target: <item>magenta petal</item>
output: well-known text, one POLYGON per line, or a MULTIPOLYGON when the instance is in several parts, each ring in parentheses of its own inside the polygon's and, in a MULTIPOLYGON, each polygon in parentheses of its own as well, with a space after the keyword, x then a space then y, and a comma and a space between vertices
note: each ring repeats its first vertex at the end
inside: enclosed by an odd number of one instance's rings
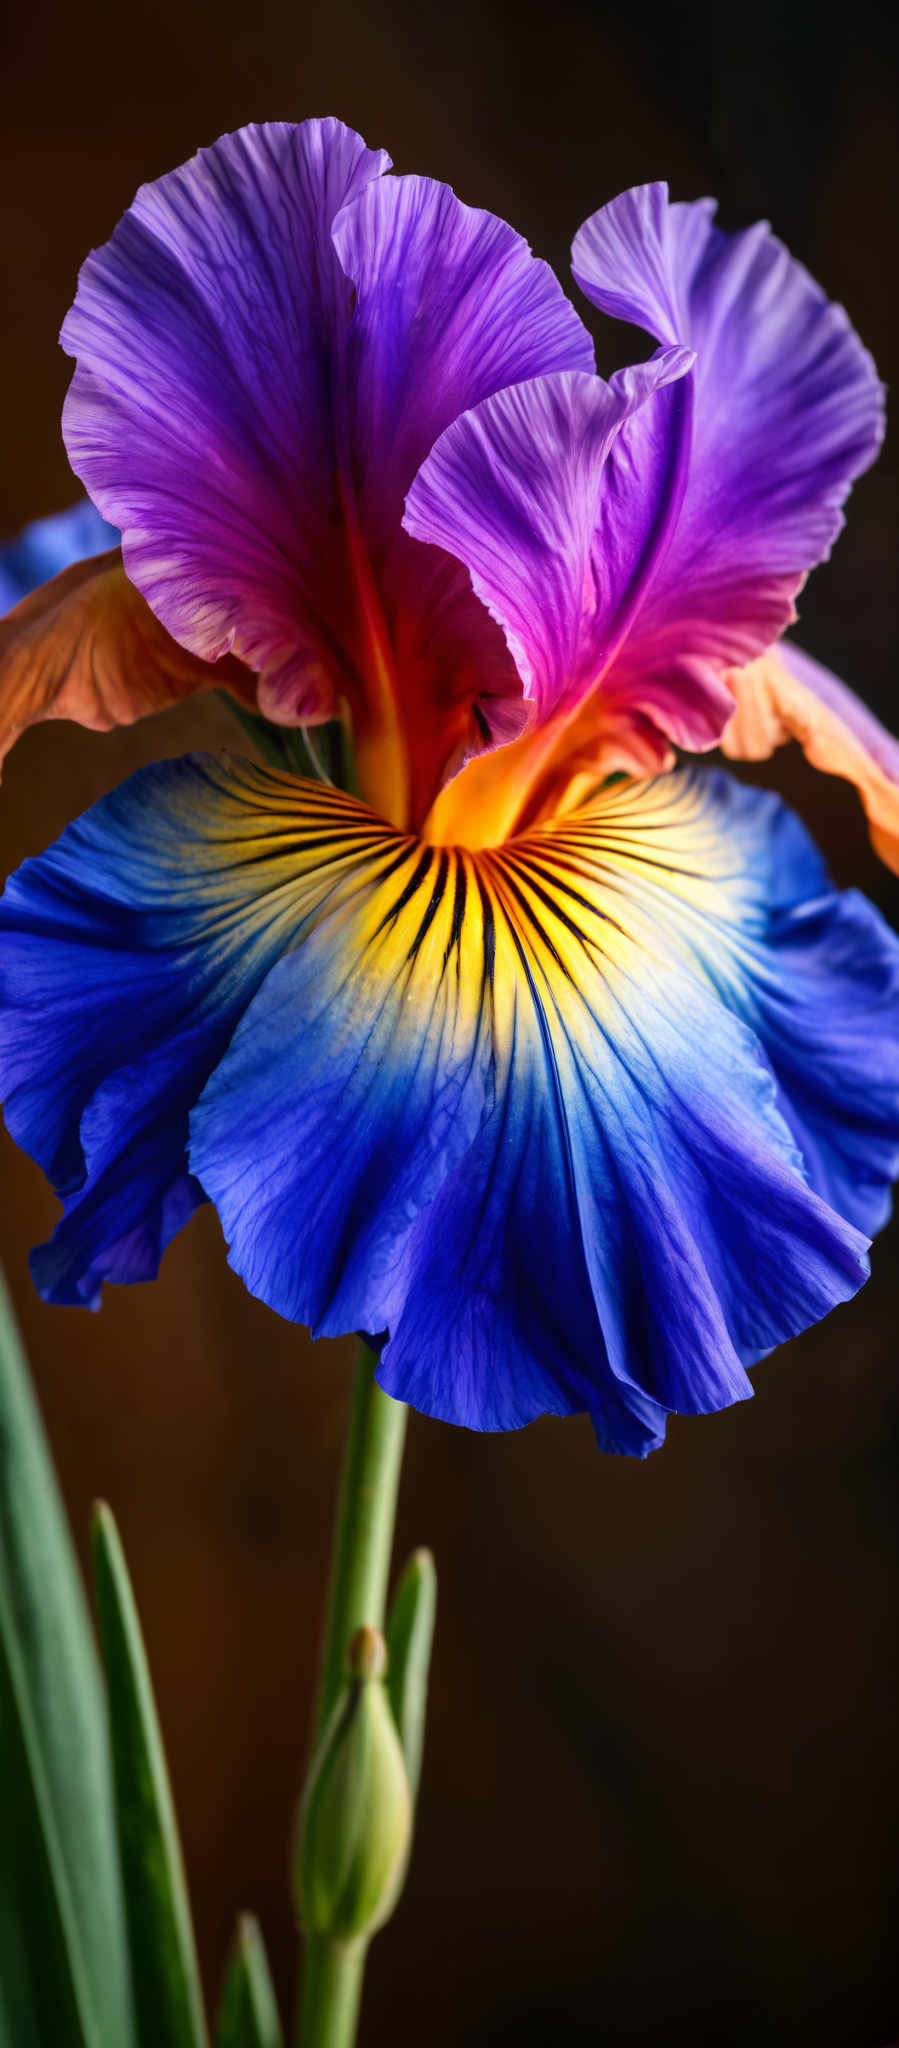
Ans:
POLYGON ((840 509, 852 481, 875 457, 883 430, 883 399, 873 363, 846 318, 762 222, 740 234, 726 235, 713 224, 714 202, 670 205, 664 183, 627 191, 584 224, 573 244, 573 272, 589 298, 605 312, 645 327, 665 346, 678 342, 696 350, 688 482, 676 530, 658 567, 624 653, 620 684, 637 674, 678 676, 685 703, 726 665, 742 665, 764 650, 794 617, 793 600, 806 572, 825 556, 842 523, 840 509))
POLYGON ((683 486, 680 467, 682 382, 693 360, 688 351, 675 348, 606 382, 572 371, 503 390, 449 426, 423 465, 407 498, 406 525, 411 534, 457 553, 469 569, 475 591, 501 625, 539 722, 582 695, 601 678, 625 634, 679 507, 683 486))
POLYGON ((547 379, 500 394, 450 427, 424 463, 406 502, 408 531, 457 553, 469 568, 475 588, 500 624, 540 721, 603 688, 595 703, 595 741, 642 765, 650 730, 685 748, 706 748, 718 740, 733 707, 725 674, 762 653, 791 620, 796 589, 837 533, 849 482, 876 453, 882 424, 882 394, 872 365, 846 320, 763 226, 729 238, 712 225, 712 203, 670 207, 664 185, 628 191, 587 223, 574 242, 574 272, 594 302, 611 315, 644 323, 662 344, 652 362, 604 384, 585 378, 547 379))

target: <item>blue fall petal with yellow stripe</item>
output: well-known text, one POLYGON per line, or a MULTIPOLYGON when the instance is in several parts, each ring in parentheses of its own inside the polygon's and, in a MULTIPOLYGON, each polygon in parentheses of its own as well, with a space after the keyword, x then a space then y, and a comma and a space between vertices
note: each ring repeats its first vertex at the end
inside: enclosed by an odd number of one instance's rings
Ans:
MULTIPOLYGON (((9 1132, 43 1167, 67 1205, 53 1241, 33 1254, 34 1279, 49 1301, 99 1306, 101 1282, 152 1278, 165 1245, 204 1196, 186 1161, 189 1111, 264 975, 302 929, 309 899, 302 849, 309 835, 291 808, 281 820, 282 838, 260 839, 260 802, 270 791, 257 770, 187 759, 147 767, 69 826, 55 845, 11 876, 0 906, 0 1084, 9 1132)), ((316 904, 327 884, 327 870, 317 873, 311 896, 316 904)))
POLYGON ((52 1244, 36 1253, 35 1276, 49 1299, 96 1302, 102 1280, 150 1277, 165 1242, 205 1193, 217 1204, 236 1271, 276 1311, 328 1335, 358 1328, 381 1339, 381 1385, 430 1414, 481 1429, 513 1428, 542 1412, 590 1411, 604 1447, 643 1454, 662 1440, 667 1412, 715 1410, 751 1392, 745 1368, 857 1289, 899 1158, 899 943, 863 899, 836 893, 804 830, 776 799, 716 773, 677 773, 636 785, 614 782, 579 809, 494 848, 437 847, 394 829, 350 796, 240 762, 191 759, 147 769, 98 805, 11 880, 4 903, 0 1077, 10 1131, 53 1175, 67 1208, 52 1244))

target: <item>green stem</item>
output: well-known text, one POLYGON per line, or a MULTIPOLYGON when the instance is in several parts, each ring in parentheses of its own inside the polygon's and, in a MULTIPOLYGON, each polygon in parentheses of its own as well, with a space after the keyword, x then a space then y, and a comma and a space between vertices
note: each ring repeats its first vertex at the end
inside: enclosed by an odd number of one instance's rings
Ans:
POLYGON ((381 1392, 373 1377, 374 1355, 362 1344, 354 1382, 337 1504, 332 1560, 313 1739, 320 1735, 342 1684, 347 1647, 355 1630, 364 1624, 383 1629, 398 1485, 408 1412, 406 1406, 381 1392))
POLYGON ((298 2039, 299 2048, 352 2048, 356 2038, 363 1977, 368 1944, 363 1940, 348 1946, 319 1937, 308 1942, 305 1950, 298 2039))
MULTIPOLYGON (((406 1405, 384 1394, 373 1379, 373 1354, 362 1344, 355 1377, 339 1489, 313 1741, 317 1743, 343 1681, 347 1648, 354 1631, 364 1624, 383 1629, 399 1479, 408 1412, 406 1405)), ((346 1945, 315 1937, 306 1940, 297 2048, 354 2048, 367 1943, 346 1945)))

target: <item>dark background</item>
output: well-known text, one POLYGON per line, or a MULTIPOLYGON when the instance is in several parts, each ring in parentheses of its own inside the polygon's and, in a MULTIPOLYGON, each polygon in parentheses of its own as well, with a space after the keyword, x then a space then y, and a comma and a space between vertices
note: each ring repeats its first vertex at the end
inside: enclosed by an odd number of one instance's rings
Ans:
MULTIPOLYGON (((393 1925, 373 1946, 363 2044, 724 2043, 880 2048, 899 2034, 895 1946, 895 1335, 899 1310, 895 1231, 877 1245, 873 1280, 857 1301, 758 1369, 756 1402, 714 1418, 672 1422, 668 1447, 644 1465, 599 1456, 586 1423, 546 1421, 508 1438, 478 1437, 412 1417, 398 1542, 433 1544, 442 1576, 427 1764, 412 1877, 393 1925)), ((114 5, 43 3, 15 8, 2 82, 0 210, 7 307, 0 337, 8 402, 0 451, 0 514, 5 530, 72 497, 57 421, 68 370, 54 343, 84 253, 106 237, 136 187, 244 120, 334 111, 392 151, 398 168, 425 170, 514 221, 560 269, 579 220, 628 183, 667 175, 678 197, 716 191, 729 227, 764 213, 852 315, 889 379, 894 352, 895 79, 884 19, 858 3, 831 17, 816 6, 638 8, 332 0, 114 5)), ((78 1536, 94 1493, 107 1495, 119 1517, 143 1615, 176 1792, 207 1987, 214 1996, 236 1909, 259 1911, 285 2000, 295 1971, 287 1870, 290 1817, 304 1753, 349 1364, 345 1346, 310 1344, 248 1297, 227 1269, 215 1216, 204 1210, 170 1250, 155 1286, 108 1293, 101 1316, 44 1308, 29 1288, 26 1249, 51 1230, 56 1208, 36 1169, 3 1139, 3 1249, 78 1536)), ((805 641, 890 716, 895 673, 895 457, 889 450, 853 497, 848 531, 803 603, 805 641)), ((29 735, 11 757, 0 805, 0 853, 11 866, 146 758, 226 737, 226 716, 212 704, 104 738, 52 726, 29 735)), ((824 844, 840 876, 897 905, 871 858, 851 793, 784 758, 776 775, 824 844)))

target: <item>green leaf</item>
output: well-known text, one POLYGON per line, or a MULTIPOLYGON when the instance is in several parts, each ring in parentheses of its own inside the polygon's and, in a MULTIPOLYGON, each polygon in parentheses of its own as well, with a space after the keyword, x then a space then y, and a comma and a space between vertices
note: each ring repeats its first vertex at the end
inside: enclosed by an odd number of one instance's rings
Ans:
POLYGON ((85 1597, 51 1460, 6 1290, 0 1279, 0 1830, 0 2041, 25 2048, 132 2048, 134 2040, 122 1895, 116 1844, 105 1698, 85 1597))
POLYGON ((261 1931, 253 1915, 242 1915, 239 1921, 224 1983, 216 2033, 216 2048, 283 2048, 283 2037, 261 1931))
POLYGON ((109 1703, 118 1828, 138 2033, 142 2048, 206 2048, 207 2038, 200 1981, 185 1878, 169 1782, 142 1637, 128 1573, 114 1520, 108 1507, 100 1503, 95 1511, 92 1532, 96 1591, 109 1703))
POLYGON ((433 1554, 422 1547, 411 1554, 397 1586, 386 1629, 388 1653, 387 1686, 388 1695, 404 1753, 407 1774, 414 1808, 420 1775, 424 1735, 428 1679, 436 1611, 437 1583, 433 1554))

